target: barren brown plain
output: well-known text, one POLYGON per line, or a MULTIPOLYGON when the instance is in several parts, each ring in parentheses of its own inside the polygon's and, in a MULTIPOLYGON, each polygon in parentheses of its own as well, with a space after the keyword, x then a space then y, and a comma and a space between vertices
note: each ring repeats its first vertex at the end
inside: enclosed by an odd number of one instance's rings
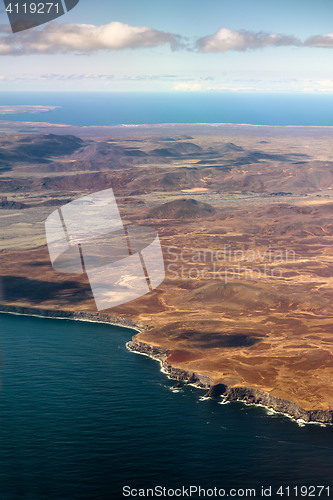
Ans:
POLYGON ((87 128, 2 122, 2 133, 0 137, 1 255, 1 304, 28 307, 82 311, 97 311, 86 275, 66 275, 55 272, 50 263, 44 232, 44 221, 52 211, 79 196, 112 187, 125 225, 150 225, 158 230, 165 259, 166 279, 156 290, 134 301, 104 312, 140 321, 148 327, 135 337, 140 341, 169 350, 168 361, 174 367, 209 375, 215 383, 256 388, 297 403, 303 409, 333 409, 333 246, 333 165, 332 130, 328 128, 219 126, 191 125, 87 128))

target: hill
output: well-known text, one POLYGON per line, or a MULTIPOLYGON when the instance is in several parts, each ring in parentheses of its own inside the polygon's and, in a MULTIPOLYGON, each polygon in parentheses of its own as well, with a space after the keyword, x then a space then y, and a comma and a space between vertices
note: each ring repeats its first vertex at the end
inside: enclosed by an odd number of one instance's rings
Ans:
POLYGON ((148 214, 150 218, 165 219, 191 219, 205 217, 213 215, 216 210, 209 204, 200 202, 194 199, 178 199, 171 202, 166 203, 158 207, 152 209, 148 214))

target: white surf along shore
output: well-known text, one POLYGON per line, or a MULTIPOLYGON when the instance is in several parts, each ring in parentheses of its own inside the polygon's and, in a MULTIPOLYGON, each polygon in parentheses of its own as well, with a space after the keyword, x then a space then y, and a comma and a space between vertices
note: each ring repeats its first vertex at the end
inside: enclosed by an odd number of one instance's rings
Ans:
MULTIPOLYGON (((246 387, 230 387, 222 383, 214 385, 212 380, 209 376, 172 367, 167 361, 168 351, 159 347, 143 343, 133 339, 126 344, 127 349, 132 352, 152 358, 160 363, 161 371, 171 379, 185 385, 190 385, 206 391, 203 400, 210 398, 221 399, 220 404, 226 404, 234 401, 241 402, 247 405, 262 407, 266 409, 268 415, 279 414, 292 419, 300 426, 307 424, 318 424, 324 426, 333 424, 333 410, 304 410, 294 402, 278 398, 271 394, 260 390, 246 387)), ((51 310, 40 308, 30 308, 0 304, 0 313, 23 316, 88 322, 106 324, 130 329, 136 332, 144 331, 147 327, 143 323, 137 322, 130 319, 106 314, 79 311, 51 310)))

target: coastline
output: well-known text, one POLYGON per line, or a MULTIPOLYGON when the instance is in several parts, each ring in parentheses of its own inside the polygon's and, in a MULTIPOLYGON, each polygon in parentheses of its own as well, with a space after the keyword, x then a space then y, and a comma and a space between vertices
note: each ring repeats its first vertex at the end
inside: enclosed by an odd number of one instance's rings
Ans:
POLYGON ((40 308, 34 308, 19 306, 7 306, 3 304, 0 304, 0 314, 7 314, 23 316, 45 318, 63 320, 81 321, 106 324, 130 329, 140 333, 146 326, 139 322, 136 322, 130 319, 111 315, 109 314, 104 314, 81 311, 56 310, 40 308))
MULTIPOLYGON (((333 424, 333 410, 305 410, 295 403, 291 401, 279 398, 267 392, 248 387, 231 387, 221 383, 214 385, 210 377, 199 373, 187 371, 180 368, 175 368, 167 362, 168 350, 132 339, 126 345, 127 349, 132 352, 150 357, 160 363, 162 372, 172 379, 206 390, 205 398, 216 398, 222 396, 225 403, 236 401, 252 405, 259 405, 278 413, 288 416, 294 420, 308 423, 333 424)), ((130 319, 111 315, 81 311, 56 310, 18 306, 8 306, 0 303, 0 314, 7 314, 54 319, 91 322, 106 324, 127 328, 137 332, 145 331, 146 327, 143 323, 134 321, 130 319)))
POLYGON ((278 413, 288 416, 294 420, 309 423, 333 424, 333 410, 305 410, 294 402, 279 398, 269 393, 257 389, 246 387, 231 387, 224 384, 219 384, 213 385, 210 377, 194 372, 172 367, 167 361, 168 351, 159 347, 132 340, 125 345, 130 351, 148 356, 160 362, 162 371, 170 378, 208 390, 204 396, 205 398, 216 398, 223 395, 224 402, 231 402, 235 401, 242 402, 246 404, 259 405, 272 410, 278 413))

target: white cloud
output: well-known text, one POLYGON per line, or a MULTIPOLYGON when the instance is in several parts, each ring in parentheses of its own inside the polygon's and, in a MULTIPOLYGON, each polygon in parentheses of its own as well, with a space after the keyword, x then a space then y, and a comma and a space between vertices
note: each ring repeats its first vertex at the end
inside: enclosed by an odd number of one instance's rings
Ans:
POLYGON ((121 50, 129 48, 144 48, 168 45, 174 50, 179 48, 183 45, 182 38, 178 35, 170 33, 159 31, 147 26, 133 26, 118 22, 113 22, 108 24, 99 26, 84 24, 64 24, 52 23, 41 29, 34 29, 15 34, 7 34, 7 29, 1 25, 0 30, 3 34, 0 38, 0 55, 13 55, 47 53, 63 53, 72 52, 87 53, 102 50, 121 50))
MULTIPOLYGON (((55 80, 59 81, 63 80, 70 81, 79 80, 77 81, 90 80, 94 80, 92 81, 99 80, 97 81, 104 80, 112 80, 116 77, 112 74, 98 73, 79 73, 65 74, 49 73, 45 73, 38 76, 34 76, 34 79, 39 80, 44 80, 48 81, 55 80)), ((23 78, 29 78, 25 74, 23 78)))
POLYGON ((316 35, 311 37, 307 39, 304 43, 304 45, 309 47, 328 48, 333 48, 333 33, 328 33, 330 34, 316 35))
POLYGON ((201 82, 185 81, 184 82, 180 82, 176 84, 173 88, 176 91, 187 91, 191 92, 200 91, 204 89, 204 87, 202 83, 201 82))
POLYGON ((0 55, 8 55, 12 54, 12 50, 10 46, 9 47, 6 43, 2 43, 1 38, 0 40, 0 55))
POLYGON ((290 36, 278 34, 271 34, 262 32, 256 33, 245 30, 234 30, 223 27, 214 34, 198 39, 196 46, 200 52, 223 52, 231 50, 240 51, 244 51, 250 49, 256 49, 271 46, 280 46, 301 45, 300 40, 293 36, 290 36))
POLYGON ((297 79, 291 78, 275 79, 271 78, 263 79, 248 79, 230 78, 228 79, 219 79, 210 81, 196 80, 185 80, 173 85, 172 89, 175 91, 202 92, 246 92, 269 93, 311 93, 315 94, 322 93, 333 93, 333 79, 316 80, 308 79, 297 79))
POLYGON ((331 79, 324 79, 322 80, 313 81, 309 84, 314 88, 316 92, 327 93, 333 93, 333 80, 331 79))

